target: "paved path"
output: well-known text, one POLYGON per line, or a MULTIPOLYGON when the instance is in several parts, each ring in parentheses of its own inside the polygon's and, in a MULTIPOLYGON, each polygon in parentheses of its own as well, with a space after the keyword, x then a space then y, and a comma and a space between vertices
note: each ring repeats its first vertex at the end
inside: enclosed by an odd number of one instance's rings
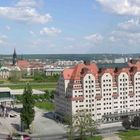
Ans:
POLYGON ((36 108, 35 109, 36 113, 35 118, 33 124, 33 130, 35 134, 36 135, 40 135, 44 136, 42 135, 46 136, 47 139, 47 135, 48 136, 52 137, 50 136, 61 135, 61 136, 65 135, 66 132, 62 124, 60 124, 51 119, 48 118, 44 115, 46 112, 40 109, 36 108))
POLYGON ((116 134, 106 134, 108 135, 103 135, 103 140, 121 140, 121 138, 118 138, 120 137, 116 134))

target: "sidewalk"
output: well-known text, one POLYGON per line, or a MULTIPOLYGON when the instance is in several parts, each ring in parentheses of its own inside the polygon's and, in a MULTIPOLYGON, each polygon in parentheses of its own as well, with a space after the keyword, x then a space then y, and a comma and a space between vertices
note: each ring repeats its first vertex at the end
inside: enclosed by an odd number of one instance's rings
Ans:
POLYGON ((121 138, 116 134, 107 134, 109 135, 104 135, 103 138, 103 140, 121 140, 121 138))

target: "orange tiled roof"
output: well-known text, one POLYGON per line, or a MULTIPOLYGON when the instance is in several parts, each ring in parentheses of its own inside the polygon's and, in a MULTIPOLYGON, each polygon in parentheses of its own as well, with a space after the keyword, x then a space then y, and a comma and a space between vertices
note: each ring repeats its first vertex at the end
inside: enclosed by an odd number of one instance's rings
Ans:
POLYGON ((96 65, 97 64, 92 63, 94 64, 86 65, 82 63, 81 63, 79 64, 78 64, 74 67, 70 69, 65 69, 63 72, 64 79, 79 80, 80 80, 80 79, 82 76, 82 70, 85 69, 89 72, 94 74, 98 73, 98 69, 96 65))
POLYGON ((65 80, 70 80, 72 73, 74 69, 70 68, 72 69, 64 69, 63 72, 63 76, 65 80))
POLYGON ((17 66, 21 68, 21 69, 24 68, 28 68, 30 64, 27 60, 18 60, 17 62, 17 66))

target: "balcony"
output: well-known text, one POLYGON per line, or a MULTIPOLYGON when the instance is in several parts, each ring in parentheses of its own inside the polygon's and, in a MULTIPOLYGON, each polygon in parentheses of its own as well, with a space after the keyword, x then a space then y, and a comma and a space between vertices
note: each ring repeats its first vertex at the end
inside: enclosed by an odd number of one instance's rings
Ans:
POLYGON ((115 83, 113 83, 113 87, 117 87, 117 84, 115 83))
POLYGON ((80 97, 70 97, 69 99, 72 101, 84 100, 84 97, 82 96, 78 96, 80 97))
POLYGON ((101 99, 102 97, 102 95, 99 95, 99 94, 95 96, 95 99, 101 99))
POLYGON ((113 92, 112 97, 118 97, 120 95, 118 93, 114 93, 113 92))
POLYGON ((134 97, 134 94, 131 90, 131 93, 130 91, 128 95, 132 97, 133 95, 134 97))

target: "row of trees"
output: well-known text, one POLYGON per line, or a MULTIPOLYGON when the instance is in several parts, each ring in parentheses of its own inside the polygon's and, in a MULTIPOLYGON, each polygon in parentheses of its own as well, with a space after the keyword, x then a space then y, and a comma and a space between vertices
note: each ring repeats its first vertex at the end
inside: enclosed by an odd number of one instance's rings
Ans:
MULTIPOLYGON (((35 102, 46 101, 53 101, 55 92, 55 90, 50 90, 52 91, 45 90, 45 94, 35 95, 37 94, 32 95, 32 99, 33 98, 35 102)), ((15 96, 17 101, 18 102, 22 102, 23 98, 23 96, 21 95, 17 95, 15 96)))
POLYGON ((40 72, 36 73, 35 72, 33 79, 38 82, 57 82, 59 78, 59 75, 57 74, 58 75, 46 76, 46 74, 42 72, 43 73, 38 73, 40 72))
POLYGON ((7 79, 11 82, 19 82, 23 77, 23 79, 27 79, 28 81, 29 78, 34 80, 36 82, 57 82, 59 78, 59 75, 58 74, 50 76, 45 76, 47 75, 43 72, 35 72, 34 75, 30 76, 25 76, 27 75, 23 74, 27 72, 23 71, 22 72, 18 70, 14 70, 10 72, 10 77, 7 79))
POLYGON ((132 125, 132 127, 140 127, 140 116, 135 116, 131 122, 128 117, 127 115, 123 120, 122 124, 125 129, 130 129, 132 125))
POLYGON ((97 128, 97 127, 99 124, 95 121, 92 119, 92 115, 91 114, 83 113, 81 114, 80 112, 74 115, 75 116, 69 117, 67 116, 65 119, 65 120, 68 124, 68 128, 66 129, 68 129, 67 134, 68 132, 68 139, 70 140, 74 140, 76 136, 77 137, 78 137, 77 139, 81 140, 85 140, 87 135, 90 135, 90 137, 93 137, 96 132, 97 128))

